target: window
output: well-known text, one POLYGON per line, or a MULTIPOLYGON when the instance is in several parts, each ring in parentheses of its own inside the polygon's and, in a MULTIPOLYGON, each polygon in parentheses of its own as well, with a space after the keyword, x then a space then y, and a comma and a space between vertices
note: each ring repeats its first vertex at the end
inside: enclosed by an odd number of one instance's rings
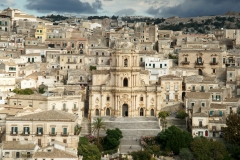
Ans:
POLYGON ((128 60, 126 59, 124 59, 124 67, 128 67, 128 60))
POLYGON ((151 63, 149 63, 149 66, 151 66, 151 63))
POLYGON ((40 30, 40 33, 42 33, 42 30, 40 30))
POLYGON ((153 68, 155 68, 155 64, 153 64, 153 68))
POLYGON ((67 139, 63 139, 63 143, 67 143, 67 139))
POLYGON ((96 52, 96 55, 98 55, 98 52, 96 52))
POLYGON ((166 100, 169 101, 169 95, 166 95, 166 100))
POLYGON ((30 128, 29 127, 25 127, 23 128, 24 132, 23 134, 27 135, 30 134, 30 128))
POLYGON ((82 63, 82 59, 80 59, 80 63, 82 63))
POLYGON ((30 44, 30 41, 28 41, 28 44, 30 44))
POLYGON ((123 87, 128 87, 128 79, 126 78, 124 78, 123 83, 123 87))
POLYGON ((37 127, 37 133, 38 135, 42 135, 43 133, 43 127, 37 127))
POLYGON ((160 68, 162 68, 162 64, 160 64, 160 68))
POLYGON ((216 69, 213 69, 213 73, 215 74, 216 73, 216 69))
POLYGON ((229 73, 229 76, 232 77, 232 73, 229 73))
POLYGON ((192 86, 192 91, 195 91, 195 86, 192 86))
POLYGON ((192 101, 191 106, 194 107, 194 103, 192 101))
POLYGON ((184 61, 187 62, 187 58, 185 56, 184 61))
POLYGON ((178 84, 175 84, 175 90, 178 90, 178 84))
POLYGON ((104 56, 104 52, 102 52, 102 56, 104 56))
POLYGON ((205 107, 205 103, 201 103, 201 106, 204 107, 205 107))
POLYGON ((66 110, 66 105, 67 104, 63 103, 63 110, 66 110))
POLYGON ((107 101, 110 101, 110 97, 108 95, 107 97, 107 101))
POLYGON ((16 152, 16 158, 20 158, 20 152, 16 152))
POLYGON ((55 133, 55 127, 52 127, 51 130, 51 134, 54 135, 55 133))
POLYGON ((215 56, 212 60, 213 63, 216 63, 216 59, 215 56))
POLYGON ((67 135, 67 128, 63 128, 63 134, 66 135, 67 135))
POLYGON ((82 81, 83 80, 81 75, 80 77, 80 81, 82 81))
POLYGON ((166 90, 169 90, 170 86, 170 84, 166 84, 166 90))
POLYGON ((75 102, 74 107, 74 109, 78 108, 76 106, 77 104, 75 102))
POLYGON ((199 121, 199 127, 202 127, 202 121, 199 121))
POLYGON ((143 97, 140 97, 140 101, 143 101, 143 97))
POLYGON ((204 86, 201 86, 201 90, 203 93, 204 89, 204 86))
POLYGON ((203 136, 203 131, 198 131, 198 136, 203 136))
POLYGON ((12 127, 11 133, 14 134, 18 134, 18 127, 12 127))
POLYGON ((198 58, 197 59, 197 63, 202 63, 202 58, 200 57, 198 58))
POLYGON ((212 87, 214 86, 210 86, 210 89, 214 88, 212 87))
POLYGON ((167 65, 168 64, 164 64, 165 68, 167 65))
POLYGON ((223 58, 223 63, 225 63, 225 58, 223 58))
POLYGON ((216 100, 220 101, 219 100, 221 99, 220 96, 221 95, 216 95, 216 100))
POLYGON ((140 58, 140 62, 144 61, 143 60, 143 58, 140 58))

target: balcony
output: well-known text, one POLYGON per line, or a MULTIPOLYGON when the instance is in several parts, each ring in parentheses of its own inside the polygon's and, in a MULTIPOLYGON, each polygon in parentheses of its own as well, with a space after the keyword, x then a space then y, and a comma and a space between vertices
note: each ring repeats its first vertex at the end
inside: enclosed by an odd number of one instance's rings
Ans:
POLYGON ((200 92, 205 92, 204 88, 203 91, 201 88, 200 92))
POLYGON ((62 111, 68 112, 68 109, 67 108, 63 108, 62 111))
POLYGON ((65 137, 63 136, 69 136, 69 132, 65 133, 61 132, 61 136, 65 137))
POLYGON ((209 123, 215 123, 222 124, 226 124, 226 119, 219 119, 217 120, 209 120, 209 123))
POLYGON ((75 108, 73 108, 72 111, 78 111, 80 109, 77 107, 75 108))
POLYGON ((43 132, 38 132, 37 131, 36 136, 43 136, 43 132))
POLYGON ((66 62, 66 64, 78 64, 75 62, 66 62))
POLYGON ((183 65, 189 65, 191 63, 188 61, 184 61, 180 63, 183 65))
POLYGON ((24 136, 29 136, 30 134, 30 132, 22 132, 21 135, 24 136))
POLYGON ((18 135, 18 132, 15 132, 11 131, 10 134, 11 136, 15 136, 18 135))
POLYGON ((208 125, 202 126, 204 125, 193 125, 192 128, 197 129, 208 129, 208 125))
POLYGON ((222 114, 218 113, 213 113, 211 114, 210 112, 209 116, 212 117, 223 117, 223 112, 222 114))
POLYGON ((218 65, 218 62, 210 62, 210 65, 218 65))
POLYGON ((57 132, 51 133, 53 132, 49 132, 49 136, 56 136, 57 134, 57 132))
POLYGON ((201 68, 205 67, 203 66, 204 64, 204 62, 199 62, 195 61, 195 67, 201 68))

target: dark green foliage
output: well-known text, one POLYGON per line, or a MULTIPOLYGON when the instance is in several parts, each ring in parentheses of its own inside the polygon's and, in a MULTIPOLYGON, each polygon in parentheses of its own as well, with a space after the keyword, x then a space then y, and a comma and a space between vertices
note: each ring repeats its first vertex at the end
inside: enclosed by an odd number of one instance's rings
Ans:
POLYGON ((180 129, 175 126, 172 126, 167 129, 166 130, 159 133, 156 138, 156 143, 157 143, 164 149, 172 151, 177 154, 178 154, 181 148, 185 148, 189 147, 191 142, 192 142, 192 135, 190 133, 186 132, 184 132, 180 129))
POLYGON ((69 18, 62 15, 52 15, 54 14, 51 15, 38 17, 41 19, 44 19, 52 21, 52 22, 64 20, 68 19, 69 18))
POLYGON ((226 118, 226 122, 227 128, 226 126, 223 130, 223 136, 225 140, 231 143, 236 145, 240 145, 240 118, 239 114, 231 114, 226 118))
POLYGON ((117 20, 119 16, 114 16, 114 15, 110 18, 113 20, 117 20))
POLYGON ((204 137, 196 137, 191 144, 191 150, 192 150, 195 157, 199 160, 210 160, 208 159, 217 160, 223 160, 224 158, 227 154, 227 152, 224 144, 219 141, 216 141, 210 140, 204 137))
POLYGON ((106 133, 107 134, 105 138, 104 139, 103 146, 104 150, 108 150, 117 148, 118 147, 120 143, 120 139, 123 137, 122 134, 121 130, 117 128, 115 129, 108 129, 106 133))
POLYGON ((88 20, 97 19, 101 19, 110 18, 107 16, 90 16, 89 15, 88 20))
POLYGON ((33 90, 32 90, 28 88, 24 89, 19 89, 17 88, 13 90, 14 93, 24 95, 29 95, 34 94, 33 90))
POLYGON ((90 70, 93 71, 91 70, 96 70, 96 66, 90 66, 90 70))
POLYGON ((193 156, 190 150, 188 149, 190 148, 182 148, 180 151, 179 156, 181 160, 192 160, 193 156))
POLYGON ((177 112, 176 118, 183 119, 184 119, 189 116, 188 115, 185 111, 186 110, 181 110, 177 112))
POLYGON ((168 57, 170 59, 178 59, 177 55, 169 54, 168 57))
POLYGON ((78 155, 82 155, 83 156, 83 160, 97 160, 101 159, 101 153, 97 147, 96 145, 92 144, 89 143, 87 138, 85 137, 80 137, 78 147, 78 155))
POLYGON ((102 145, 98 142, 96 141, 94 144, 96 145, 100 152, 104 151, 103 150, 103 149, 102 145))
POLYGON ((42 94, 45 93, 44 88, 38 88, 38 92, 42 94))
POLYGON ((131 153, 133 160, 151 160, 152 155, 150 155, 152 154, 147 151, 139 151, 137 152, 133 152, 131 153))

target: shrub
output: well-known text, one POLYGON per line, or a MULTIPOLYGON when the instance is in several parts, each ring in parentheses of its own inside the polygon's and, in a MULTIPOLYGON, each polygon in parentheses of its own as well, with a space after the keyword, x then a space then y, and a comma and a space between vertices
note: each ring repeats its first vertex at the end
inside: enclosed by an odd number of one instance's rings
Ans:
POLYGON ((100 152, 104 151, 103 150, 103 149, 102 145, 98 142, 96 141, 94 144, 96 145, 100 152))
POLYGON ((188 148, 184 148, 180 149, 180 151, 179 156, 181 160, 190 160, 194 157, 193 156, 191 152, 188 148))

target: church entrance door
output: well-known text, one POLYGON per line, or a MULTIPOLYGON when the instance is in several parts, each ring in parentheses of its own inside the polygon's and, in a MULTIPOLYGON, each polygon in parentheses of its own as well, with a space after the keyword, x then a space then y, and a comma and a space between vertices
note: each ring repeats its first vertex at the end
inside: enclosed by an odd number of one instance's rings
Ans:
POLYGON ((122 115, 123 117, 127 117, 128 115, 128 105, 127 104, 123 104, 122 109, 122 115))

